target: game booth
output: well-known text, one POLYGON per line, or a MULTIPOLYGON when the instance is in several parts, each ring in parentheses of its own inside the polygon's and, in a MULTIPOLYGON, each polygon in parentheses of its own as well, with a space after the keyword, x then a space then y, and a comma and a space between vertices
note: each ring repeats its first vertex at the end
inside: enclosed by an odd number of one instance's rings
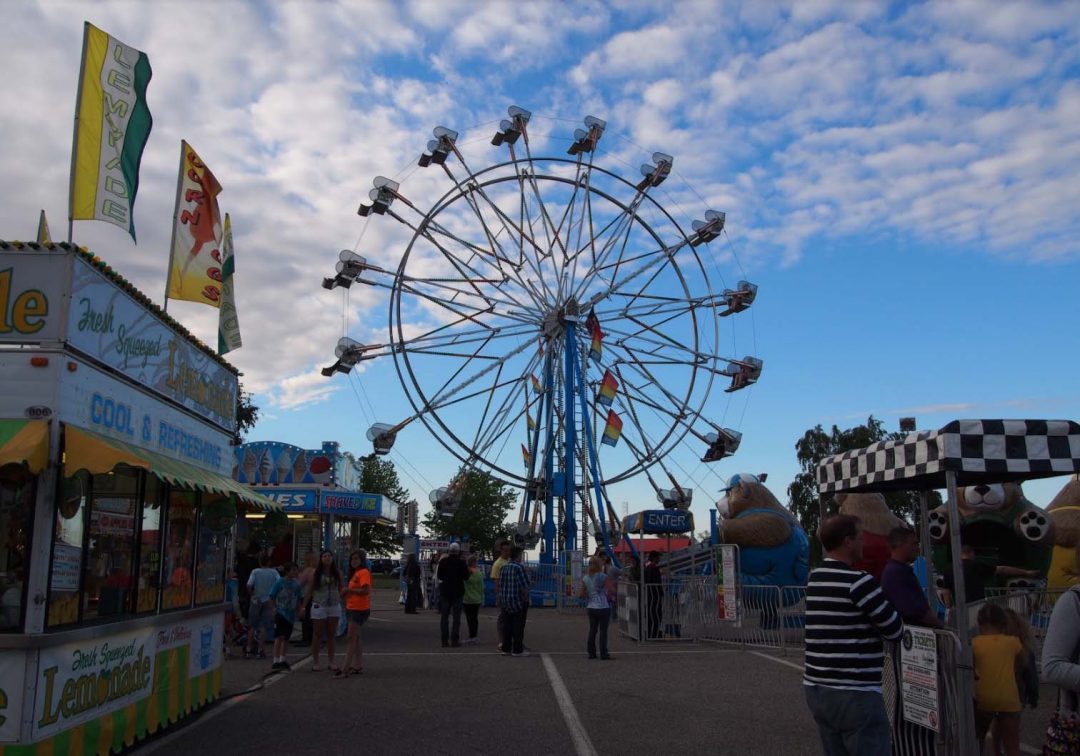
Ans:
POLYGON ((280 442, 253 442, 238 446, 234 451, 232 474, 236 480, 281 505, 281 513, 248 512, 237 520, 238 557, 244 566, 255 566, 253 555, 269 550, 273 565, 294 561, 301 565, 306 554, 330 548, 344 569, 350 552, 358 547, 362 529, 375 524, 396 526, 400 533, 404 528, 403 517, 406 506, 380 494, 366 493, 360 490, 362 461, 342 450, 337 442, 324 442, 321 449, 306 449, 280 442))
MULTIPOLYGON (((962 517, 972 500, 963 495, 967 491, 1080 472, 1080 424, 1063 420, 956 420, 935 431, 922 431, 829 457, 817 466, 817 482, 821 495, 854 492, 920 491, 921 532, 926 553, 930 536, 948 540, 951 572, 958 577, 954 586, 955 608, 948 631, 907 626, 900 648, 887 651, 884 688, 892 722, 895 752, 907 754, 957 753, 974 755, 977 751, 972 702, 974 682, 970 638, 971 625, 960 553, 964 525, 981 525, 963 535, 976 536, 986 529, 980 517, 962 517), (947 489, 947 504, 940 510, 928 511, 928 490, 947 489)), ((1050 522, 1043 510, 1019 508, 1017 535, 1030 546, 1044 542, 1050 522)), ((1027 558, 1024 549, 994 537, 1001 545, 995 559, 1027 558)))
POLYGON ((216 698, 220 694, 224 587, 232 527, 238 510, 266 512, 281 509, 276 503, 233 481, 231 473, 238 372, 95 256, 74 246, 0 242, 0 507, 0 750, 3 754, 106 753, 128 746, 216 698))

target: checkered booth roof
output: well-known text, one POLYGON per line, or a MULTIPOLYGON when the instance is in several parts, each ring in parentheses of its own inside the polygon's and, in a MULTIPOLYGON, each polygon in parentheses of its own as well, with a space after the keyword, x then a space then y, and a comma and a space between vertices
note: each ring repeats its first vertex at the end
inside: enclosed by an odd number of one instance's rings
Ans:
POLYGON ((960 486, 1028 480, 1080 472, 1080 424, 1063 420, 956 420, 935 431, 921 431, 897 440, 880 442, 864 448, 831 456, 817 465, 819 493, 904 490, 932 490, 946 487, 946 472, 954 471, 960 486))

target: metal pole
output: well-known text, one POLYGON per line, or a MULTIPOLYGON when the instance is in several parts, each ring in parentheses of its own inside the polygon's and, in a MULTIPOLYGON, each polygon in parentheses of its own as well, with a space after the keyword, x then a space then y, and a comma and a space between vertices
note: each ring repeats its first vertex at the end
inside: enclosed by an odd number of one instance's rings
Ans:
POLYGON ((973 702, 973 660, 969 634, 969 626, 965 586, 963 576, 961 552, 961 539, 956 476, 954 471, 947 471, 946 475, 952 572, 953 570, 954 623, 961 647, 956 673, 957 677, 957 706, 959 722, 960 753, 969 756, 978 756, 975 730, 973 702))
POLYGON ((920 546, 926 566, 927 587, 929 602, 932 608, 937 602, 938 598, 934 576, 934 567, 932 559, 932 548, 929 537, 928 526, 928 494, 924 491, 919 493, 920 515, 920 546))
POLYGON ((575 323, 566 320, 565 325, 564 346, 565 369, 563 390, 566 400, 564 404, 564 443, 565 509, 564 513, 565 533, 564 548, 573 550, 577 547, 576 509, 576 409, 574 403, 576 392, 576 379, 574 365, 574 354, 577 348, 575 336, 575 323))

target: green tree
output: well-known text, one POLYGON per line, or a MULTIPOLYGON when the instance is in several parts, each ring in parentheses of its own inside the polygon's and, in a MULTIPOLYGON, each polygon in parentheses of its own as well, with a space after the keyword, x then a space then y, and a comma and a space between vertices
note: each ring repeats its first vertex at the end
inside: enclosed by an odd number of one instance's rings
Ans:
MULTIPOLYGON (((901 438, 904 434, 886 432, 880 420, 870 416, 865 424, 842 430, 835 425, 827 433, 820 424, 807 431, 795 445, 798 462, 802 470, 788 488, 791 510, 799 520, 811 541, 811 561, 816 564, 820 561, 821 551, 816 536, 822 510, 835 511, 831 495, 823 501, 817 491, 817 466, 824 459, 835 454, 863 448, 877 442, 901 438)), ((919 508, 918 492, 898 491, 883 494, 889 508, 904 520, 917 523, 919 508)), ((941 504, 940 495, 932 491, 928 507, 933 508, 941 504)))
POLYGON ((434 510, 428 511, 421 523, 433 537, 441 538, 455 537, 468 540, 471 547, 484 555, 493 555, 495 541, 506 536, 506 518, 520 494, 487 473, 462 467, 455 480, 460 481, 461 504, 452 516, 444 516, 434 510))
POLYGON ((238 385, 236 404, 236 432, 235 437, 237 446, 242 443, 247 434, 255 425, 258 419, 259 407, 252 403, 252 394, 244 391, 242 383, 238 385))
MULTIPOLYGON (((377 493, 394 500, 400 505, 404 505, 410 497, 409 492, 401 485, 394 463, 372 456, 360 458, 361 469, 360 482, 360 489, 366 493, 377 493)), ((373 524, 361 527, 358 540, 360 547, 364 548, 370 555, 389 556, 400 552, 402 542, 396 531, 396 525, 373 524)))

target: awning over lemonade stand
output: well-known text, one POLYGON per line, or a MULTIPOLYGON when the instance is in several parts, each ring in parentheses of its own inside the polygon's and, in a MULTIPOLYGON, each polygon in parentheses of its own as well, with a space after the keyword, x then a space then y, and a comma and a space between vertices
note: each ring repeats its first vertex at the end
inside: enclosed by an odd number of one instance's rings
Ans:
POLYGON ((68 425, 65 429, 64 476, 70 476, 81 469, 93 474, 101 474, 111 471, 116 465, 121 464, 144 469, 159 478, 175 485, 227 496, 234 496, 241 501, 264 511, 283 511, 283 506, 228 477, 105 436, 68 425))
POLYGON ((47 421, 37 420, 6 420, 0 420, 0 465, 9 464, 25 464, 31 473, 37 474, 47 466, 48 459, 49 430, 47 421))

